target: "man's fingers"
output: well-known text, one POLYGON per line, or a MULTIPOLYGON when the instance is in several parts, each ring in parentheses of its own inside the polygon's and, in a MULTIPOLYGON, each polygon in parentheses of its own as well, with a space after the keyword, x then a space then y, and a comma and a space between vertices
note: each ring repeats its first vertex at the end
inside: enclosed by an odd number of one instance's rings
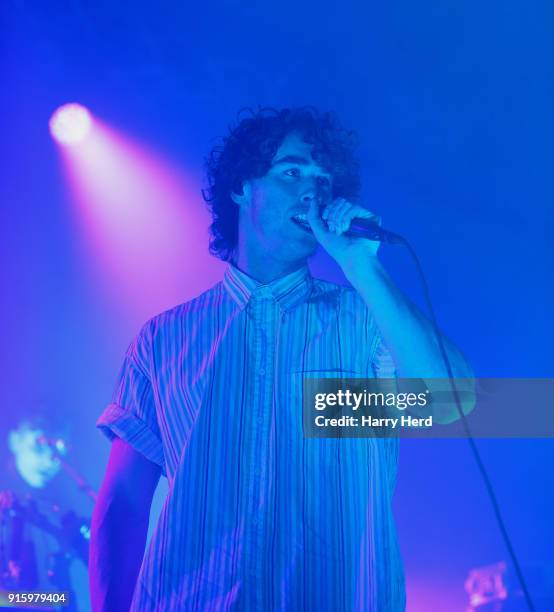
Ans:
POLYGON ((342 216, 340 221, 339 228, 339 233, 341 234, 348 230, 353 219, 359 216, 355 208, 351 208, 345 211, 342 216))
POLYGON ((342 233, 348 229, 353 218, 373 219, 377 224, 381 224, 381 218, 365 208, 359 205, 350 202, 343 198, 337 198, 326 206, 323 211, 321 216, 326 222, 330 231, 335 231, 338 233, 342 233))
POLYGON ((338 233, 343 233, 348 230, 353 219, 357 218, 362 219, 373 219, 376 223, 380 224, 380 218, 361 206, 350 203, 343 199, 343 202, 337 206, 336 211, 335 223, 337 224, 338 233))
POLYGON ((343 216, 348 209, 352 205, 342 198, 338 198, 332 202, 326 209, 328 212, 326 219, 329 225, 331 230, 339 229, 342 223, 343 216))
POLYGON ((308 211, 307 217, 311 227, 315 234, 318 239, 322 232, 328 231, 320 215, 318 202, 314 199, 310 202, 310 207, 308 211))
POLYGON ((346 232, 350 227, 352 220, 356 218, 373 220, 377 224, 381 225, 381 217, 364 208, 359 205, 351 203, 343 198, 338 198, 325 206, 321 212, 316 201, 312 201, 310 207, 308 214, 308 219, 316 237, 319 241, 327 239, 330 233, 339 236, 346 232))

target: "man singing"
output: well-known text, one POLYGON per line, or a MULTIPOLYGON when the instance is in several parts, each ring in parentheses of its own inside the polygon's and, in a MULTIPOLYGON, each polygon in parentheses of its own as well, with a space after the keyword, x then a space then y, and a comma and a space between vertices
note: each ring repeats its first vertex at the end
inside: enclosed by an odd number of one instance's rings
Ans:
MULTIPOLYGON (((396 612, 405 608, 404 578, 391 509, 397 466, 398 440, 368 438, 304 438, 302 423, 302 382, 304 377, 446 377, 432 325, 393 283, 377 258, 377 242, 344 235, 353 219, 375 216, 357 203, 360 181, 352 134, 339 126, 334 116, 308 108, 254 111, 237 125, 207 159, 208 185, 205 197, 213 216, 210 251, 230 263, 222 281, 196 298, 159 315, 146 323, 128 350, 113 398, 97 424, 113 440, 109 462, 93 517, 90 566, 93 610, 220 611, 257 611, 274 610, 396 612), (344 287, 310 277, 306 262, 320 244, 338 263, 352 287, 344 287), (161 474, 167 476, 170 489, 151 541, 144 553, 151 498, 161 474)), ((470 377, 472 372, 459 351, 444 338, 455 377, 470 377)), ((441 414, 442 421, 454 420, 455 414, 441 414)))

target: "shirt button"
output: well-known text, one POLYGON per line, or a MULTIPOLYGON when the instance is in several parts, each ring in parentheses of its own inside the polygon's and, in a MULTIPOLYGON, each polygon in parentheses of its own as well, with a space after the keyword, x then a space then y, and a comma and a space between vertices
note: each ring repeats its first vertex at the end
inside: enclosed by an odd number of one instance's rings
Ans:
POLYGON ((260 368, 259 371, 259 375, 263 376, 264 374, 265 376, 266 370, 264 368, 260 368))
POLYGON ((261 287, 255 290, 255 294, 259 297, 264 298, 272 298, 273 294, 270 288, 268 287, 261 287))

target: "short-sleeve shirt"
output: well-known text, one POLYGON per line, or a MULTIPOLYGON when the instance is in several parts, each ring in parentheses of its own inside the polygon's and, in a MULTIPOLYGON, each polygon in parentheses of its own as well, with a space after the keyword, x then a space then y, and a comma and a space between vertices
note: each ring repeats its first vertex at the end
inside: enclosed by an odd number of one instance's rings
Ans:
POLYGON ((151 461, 159 465, 168 480, 169 491, 141 567, 131 609, 175 611, 274 610, 396 612, 405 608, 404 578, 391 508, 397 466, 398 440, 367 438, 316 439, 304 437, 302 411, 303 377, 369 377, 394 375, 394 366, 365 303, 354 289, 313 278, 306 267, 263 286, 230 264, 221 282, 191 301, 156 316, 145 325, 128 350, 114 396, 97 423, 107 435, 121 437, 151 461))

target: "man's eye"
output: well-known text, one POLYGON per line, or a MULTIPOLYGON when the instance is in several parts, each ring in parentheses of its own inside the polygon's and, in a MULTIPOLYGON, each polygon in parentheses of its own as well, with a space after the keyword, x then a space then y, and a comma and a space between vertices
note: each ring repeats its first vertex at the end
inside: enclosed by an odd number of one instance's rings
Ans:
POLYGON ((300 176, 300 170, 297 168, 292 168, 285 170, 284 173, 289 176, 293 176, 296 177, 300 176))
POLYGON ((319 176, 318 181, 321 186, 328 187, 332 186, 331 185, 331 182, 329 178, 327 177, 320 177, 319 176))

